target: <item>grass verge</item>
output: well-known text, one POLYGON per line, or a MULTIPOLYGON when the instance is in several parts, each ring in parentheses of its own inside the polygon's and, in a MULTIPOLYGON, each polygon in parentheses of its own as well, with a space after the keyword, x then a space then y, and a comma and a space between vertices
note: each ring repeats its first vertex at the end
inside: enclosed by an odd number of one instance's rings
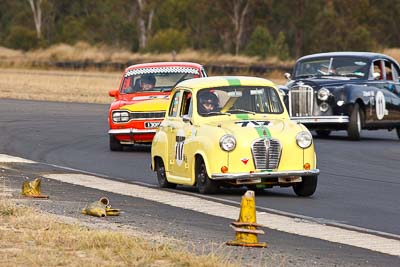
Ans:
POLYGON ((17 205, 10 199, 0 199, 0 240, 2 241, 0 249, 0 266, 7 266, 189 266, 235 266, 211 254, 198 256, 190 253, 178 245, 172 243, 162 244, 152 243, 124 232, 91 229, 78 224, 72 224, 62 223, 52 215, 43 213, 32 208, 17 205))
POLYGON ((112 99, 108 94, 109 90, 118 88, 120 78, 122 73, 83 72, 73 71, 54 71, 23 69, 0 69, 0 98, 8 98, 30 100, 57 101, 62 102, 106 103, 111 103, 112 99))

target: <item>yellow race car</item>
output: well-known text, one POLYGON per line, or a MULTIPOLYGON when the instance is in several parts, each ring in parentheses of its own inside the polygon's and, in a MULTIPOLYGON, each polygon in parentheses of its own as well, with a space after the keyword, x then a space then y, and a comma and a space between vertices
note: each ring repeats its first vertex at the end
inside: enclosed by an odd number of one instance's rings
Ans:
POLYGON ((282 101, 280 93, 272 82, 262 78, 235 76, 220 76, 189 80, 179 83, 173 90, 166 115, 154 137, 151 150, 152 170, 156 171, 160 187, 173 189, 177 185, 197 185, 199 192, 205 194, 216 193, 220 186, 246 186, 252 188, 269 188, 273 186, 292 187, 298 196, 311 196, 316 190, 319 171, 316 167, 316 158, 312 136, 306 127, 299 123, 291 121, 282 101))

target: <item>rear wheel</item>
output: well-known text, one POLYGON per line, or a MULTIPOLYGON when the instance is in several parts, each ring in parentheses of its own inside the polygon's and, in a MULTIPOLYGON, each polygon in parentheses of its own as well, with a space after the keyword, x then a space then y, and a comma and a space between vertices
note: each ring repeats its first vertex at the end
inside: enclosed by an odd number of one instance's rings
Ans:
POLYGON ((330 135, 331 131, 327 130, 316 130, 317 135, 320 137, 328 137, 330 135))
POLYGON ((119 140, 116 139, 115 136, 111 135, 109 137, 109 147, 111 151, 122 151, 123 149, 123 147, 119 141, 119 140))
POLYGON ((349 125, 347 130, 349 139, 354 140, 360 140, 360 135, 362 127, 363 114, 361 109, 358 103, 355 103, 350 119, 349 125))
POLYGON ((160 158, 156 163, 156 170, 158 182, 160 187, 163 188, 175 188, 177 185, 173 183, 168 182, 167 178, 166 177, 165 167, 163 162, 160 158))
POLYGON ((397 128, 396 129, 397 135, 400 140, 400 127, 399 127, 397 128))
POLYGON ((197 159, 196 162, 196 181, 198 189, 201 194, 214 194, 218 191, 219 187, 216 181, 211 180, 208 175, 207 172, 205 164, 203 160, 204 159, 197 159))
POLYGON ((297 196, 303 197, 307 197, 313 195, 316 190, 317 186, 318 176, 304 176, 306 177, 302 177, 302 182, 294 184, 293 187, 293 189, 297 196))

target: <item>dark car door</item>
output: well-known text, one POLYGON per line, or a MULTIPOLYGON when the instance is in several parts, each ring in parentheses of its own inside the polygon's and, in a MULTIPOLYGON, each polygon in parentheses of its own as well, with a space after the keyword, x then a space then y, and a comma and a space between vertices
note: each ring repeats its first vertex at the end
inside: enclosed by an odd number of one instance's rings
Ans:
POLYGON ((385 60, 385 69, 387 85, 387 90, 389 91, 390 103, 388 108, 389 112, 389 119, 394 122, 400 123, 400 76, 399 78, 400 73, 400 69, 398 65, 394 62, 387 60, 385 60))
POLYGON ((371 75, 373 80, 369 81, 369 85, 374 87, 377 89, 374 93, 374 100, 372 105, 370 111, 371 118, 374 124, 386 124, 393 120, 394 113, 393 96, 393 90, 398 84, 396 85, 390 75, 388 77, 387 67, 386 67, 389 62, 385 60, 374 60, 371 70, 374 73, 371 75), (388 80, 389 77, 392 80, 388 80))

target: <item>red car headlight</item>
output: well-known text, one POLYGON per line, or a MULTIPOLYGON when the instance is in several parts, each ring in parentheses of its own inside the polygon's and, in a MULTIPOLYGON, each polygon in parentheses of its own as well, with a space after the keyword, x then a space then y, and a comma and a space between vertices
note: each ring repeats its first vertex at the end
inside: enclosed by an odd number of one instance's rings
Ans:
POLYGON ((124 122, 128 122, 129 120, 129 112, 127 111, 116 111, 112 113, 112 118, 113 122, 118 123, 124 122))

